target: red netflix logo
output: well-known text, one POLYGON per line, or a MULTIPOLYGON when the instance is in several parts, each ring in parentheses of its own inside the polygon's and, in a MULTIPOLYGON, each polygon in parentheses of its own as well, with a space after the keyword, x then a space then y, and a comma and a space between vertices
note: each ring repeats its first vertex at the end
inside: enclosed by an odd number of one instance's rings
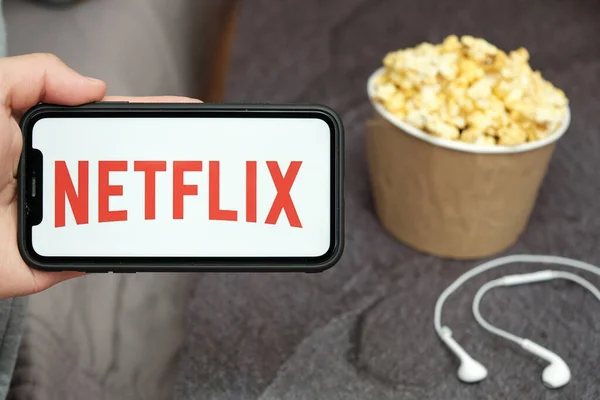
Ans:
MULTIPOLYGON (((78 161, 78 178, 75 186, 65 161, 55 161, 55 227, 64 227, 66 223, 66 205, 68 201, 77 225, 89 224, 89 161, 78 161)), ((303 228, 290 192, 301 167, 302 161, 292 161, 284 174, 277 161, 265 161, 277 193, 263 223, 273 225, 279 223, 283 211, 291 227, 303 228)), ((109 205, 109 197, 123 195, 123 186, 110 184, 110 173, 122 173, 130 171, 128 161, 98 161, 98 223, 128 221, 128 210, 110 210, 109 205)), ((170 164, 173 177, 172 196, 173 200, 172 215, 173 220, 180 220, 184 218, 184 196, 199 196, 198 185, 184 184, 184 173, 202 173, 205 164, 201 161, 174 161, 170 164)), ((156 216, 156 174, 167 172, 167 161, 133 161, 133 172, 144 174, 144 220, 154 220, 156 216)), ((220 208, 220 161, 208 161, 208 220, 231 221, 238 221, 238 211, 220 208)), ((245 168, 245 222, 257 223, 257 161, 247 161, 245 168)))

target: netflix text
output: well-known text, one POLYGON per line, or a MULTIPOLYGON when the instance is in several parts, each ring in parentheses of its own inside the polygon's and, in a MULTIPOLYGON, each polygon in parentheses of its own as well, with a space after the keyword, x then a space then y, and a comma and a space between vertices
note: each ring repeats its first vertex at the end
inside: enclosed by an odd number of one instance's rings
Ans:
POLYGON ((90 161, 77 161, 76 166, 76 176, 64 160, 55 160, 54 165, 54 224, 56 228, 65 227, 67 223, 67 213, 72 213, 76 225, 84 225, 93 222, 102 223, 121 222, 130 220, 128 209, 110 208, 109 200, 123 195, 128 189, 123 185, 114 183, 114 177, 118 174, 142 174, 144 183, 143 197, 138 206, 144 209, 144 220, 155 220, 157 216, 157 196, 172 196, 172 209, 168 210, 171 220, 181 220, 186 218, 186 209, 190 203, 184 207, 184 199, 196 196, 206 196, 207 202, 197 204, 208 204, 208 220, 278 225, 285 224, 293 228, 302 228, 302 221, 291 193, 296 179, 302 172, 302 161, 293 161, 289 163, 249 160, 245 162, 245 167, 235 171, 244 176, 243 198, 233 200, 240 204, 236 209, 222 207, 222 192, 221 161, 179 160, 175 161, 153 160, 128 161, 122 160, 97 161, 97 179, 90 179, 90 161), (97 183, 97 203, 97 221, 90 221, 90 182, 97 183), (261 179, 269 179, 276 191, 276 195, 268 198, 257 190, 257 181, 261 179), (207 184, 204 188, 197 184, 186 183, 186 178, 193 174, 207 174, 207 184), (157 177, 161 174, 172 174, 172 187, 157 187, 157 177), (257 211, 257 202, 270 202, 270 207, 266 215, 259 215, 257 211), (264 173, 258 173, 264 168, 264 173))

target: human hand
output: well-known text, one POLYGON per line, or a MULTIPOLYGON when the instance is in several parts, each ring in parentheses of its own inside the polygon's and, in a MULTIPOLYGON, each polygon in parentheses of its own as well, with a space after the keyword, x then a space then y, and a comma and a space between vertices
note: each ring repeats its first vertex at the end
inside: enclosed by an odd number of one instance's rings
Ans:
POLYGON ((41 102, 64 105, 78 105, 98 101, 163 102, 200 102, 195 99, 171 96, 161 97, 105 97, 106 85, 103 81, 85 77, 71 69, 55 56, 46 54, 31 54, 22 56, 4 58, 0 59, 0 299, 36 293, 46 289, 62 281, 82 275, 82 272, 48 272, 32 269, 25 264, 21 257, 17 244, 17 171, 22 148, 22 135, 18 121, 23 112, 41 102))

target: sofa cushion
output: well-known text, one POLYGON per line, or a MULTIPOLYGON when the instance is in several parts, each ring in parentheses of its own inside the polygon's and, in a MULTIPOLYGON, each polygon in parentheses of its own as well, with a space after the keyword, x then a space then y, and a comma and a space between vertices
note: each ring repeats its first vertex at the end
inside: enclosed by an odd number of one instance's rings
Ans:
POLYGON ((107 80, 109 94, 130 95, 179 95, 198 96, 202 86, 211 42, 218 33, 220 12, 231 2, 214 0, 191 1, 185 0, 89 0, 67 7, 44 6, 34 2, 21 0, 5 0, 4 7, 8 38, 8 49, 10 56, 35 52, 48 52, 56 54, 72 67, 84 74, 107 80))

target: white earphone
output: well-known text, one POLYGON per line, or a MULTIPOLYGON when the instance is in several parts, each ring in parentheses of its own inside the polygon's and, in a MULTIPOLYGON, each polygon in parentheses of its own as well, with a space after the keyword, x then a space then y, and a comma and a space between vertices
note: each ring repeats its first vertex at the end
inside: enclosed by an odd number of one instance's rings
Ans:
MULTIPOLYGON (((558 279, 564 279, 572 281, 587 289, 600 301, 600 291, 588 281, 577 275, 565 271, 546 270, 535 272, 505 276, 488 282, 479 289, 474 298, 472 308, 473 314, 477 322, 488 332, 517 344, 526 351, 544 360, 550 364, 543 370, 542 381, 546 386, 553 389, 562 387, 570 381, 571 375, 569 367, 561 357, 542 346, 528 339, 522 338, 496 327, 489 323, 481 316, 479 308, 481 300, 485 294, 493 288, 528 284, 558 279)), ((442 325, 441 320, 442 307, 447 298, 465 282, 472 277, 496 267, 513 263, 541 263, 567 266, 587 271, 600 276, 600 268, 587 263, 563 257, 535 255, 514 255, 496 259, 480 265, 462 275, 443 291, 436 303, 434 313, 434 325, 436 332, 441 340, 459 360, 460 363, 457 374, 460 380, 467 383, 473 383, 481 381, 487 377, 487 369, 480 363, 474 359, 453 339, 451 329, 442 325)))

